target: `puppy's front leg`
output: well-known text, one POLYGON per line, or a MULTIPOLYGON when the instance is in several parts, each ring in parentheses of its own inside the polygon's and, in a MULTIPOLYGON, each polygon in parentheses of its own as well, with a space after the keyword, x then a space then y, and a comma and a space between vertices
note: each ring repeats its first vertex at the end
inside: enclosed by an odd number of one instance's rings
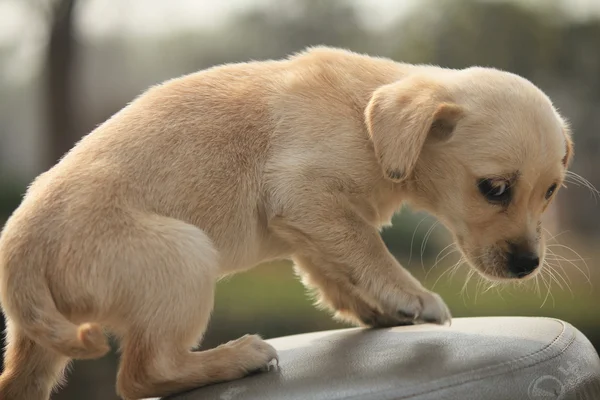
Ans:
POLYGON ((342 277, 337 279, 323 272, 343 270, 344 266, 331 264, 324 268, 324 263, 316 264, 308 257, 296 254, 293 258, 297 274, 301 277, 302 283, 316 295, 317 306, 332 310, 336 319, 358 325, 377 327, 387 327, 407 324, 411 324, 413 320, 398 315, 390 316, 385 314, 375 301, 368 302, 358 289, 346 279, 342 277))
POLYGON ((306 215, 306 207, 303 216, 296 216, 292 213, 274 218, 270 225, 274 232, 293 246, 298 267, 309 276, 314 285, 322 292, 324 299, 342 313, 354 313, 359 320, 370 325, 390 325, 392 320, 401 325, 408 321, 444 324, 450 322, 451 314, 440 296, 427 290, 406 270, 400 265, 387 249, 376 228, 370 225, 351 209, 319 210, 317 215, 306 215), (356 301, 344 300, 344 296, 357 297, 356 301))

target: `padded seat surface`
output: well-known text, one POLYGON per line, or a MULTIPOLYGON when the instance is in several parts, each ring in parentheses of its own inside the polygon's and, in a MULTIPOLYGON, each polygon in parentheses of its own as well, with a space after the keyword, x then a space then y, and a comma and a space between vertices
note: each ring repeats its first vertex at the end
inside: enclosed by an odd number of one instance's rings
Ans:
POLYGON ((279 351, 280 367, 274 371, 253 375, 240 380, 213 385, 171 397, 170 400, 218 399, 223 400, 263 400, 278 399, 301 400, 362 399, 415 399, 422 400, 439 399, 458 400, 471 399, 494 400, 600 400, 600 359, 590 342, 576 329, 568 323, 556 319, 517 317, 494 317, 490 318, 455 318, 451 327, 426 324, 385 329, 345 329, 297 335, 268 340, 279 351))

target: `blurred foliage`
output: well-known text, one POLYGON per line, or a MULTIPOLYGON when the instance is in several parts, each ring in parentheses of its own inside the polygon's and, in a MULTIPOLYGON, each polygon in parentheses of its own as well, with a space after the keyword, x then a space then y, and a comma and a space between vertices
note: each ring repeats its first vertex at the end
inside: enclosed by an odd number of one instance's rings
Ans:
MULTIPOLYGON (((256 332, 268 338, 291 334, 345 326, 332 320, 328 311, 316 309, 305 289, 295 276, 289 262, 277 262, 260 266, 250 272, 239 274, 219 283, 217 289, 215 312, 203 346, 212 347, 250 332, 256 332)), ((600 339, 600 333, 597 326, 598 311, 589 306, 597 301, 597 295, 583 275, 570 277, 572 287, 571 291, 562 280, 559 287, 554 281, 550 290, 541 282, 529 281, 521 286, 490 287, 489 282, 479 280, 468 286, 463 285, 470 271, 466 265, 449 278, 440 267, 438 271, 416 269, 413 273, 429 287, 435 286, 435 290, 441 294, 457 317, 514 315, 519 316, 544 315, 565 320, 575 325, 591 338, 600 339)), ((428 257, 427 262, 431 263, 432 259, 428 257)))
POLYGON ((0 223, 9 216, 20 203, 25 189, 23 185, 13 181, 5 181, 0 178, 0 223))
MULTIPOLYGON (((600 19, 572 20, 561 7, 565 2, 548 0, 539 8, 528 7, 526 1, 424 0, 389 25, 368 26, 353 2, 338 0, 281 0, 234 15, 228 22, 215 28, 201 27, 185 31, 175 29, 162 36, 131 36, 119 31, 98 38, 79 38, 70 25, 77 21, 77 6, 85 6, 85 0, 80 0, 70 14, 47 12, 48 44, 53 31, 58 37, 55 48, 68 47, 67 57, 46 48, 40 70, 26 81, 0 80, 0 221, 6 218, 19 202, 29 180, 46 167, 48 159, 99 124, 149 86, 169 78, 222 63, 283 57, 312 45, 325 44, 414 63, 436 64, 457 69, 474 65, 499 67, 530 79, 548 93, 568 119, 575 134, 576 156, 572 169, 600 187, 600 137, 597 132, 600 116, 600 19), (59 101, 63 107, 52 107, 52 101, 59 101)), ((559 238, 585 256, 587 262, 556 244, 567 260, 553 266, 544 278, 553 288, 547 291, 545 283, 491 288, 479 281, 465 285, 469 268, 451 270, 458 257, 443 248, 450 241, 447 232, 426 215, 405 210, 394 217, 393 226, 384 229, 381 236, 394 255, 429 287, 440 292, 456 316, 497 315, 543 315, 565 319, 579 328, 600 348, 600 310, 593 307, 599 297, 589 287, 600 282, 594 270, 600 254, 590 246, 600 235, 600 212, 587 189, 569 184, 569 190, 561 190, 555 208, 561 230, 570 230, 559 238)), ((209 348, 252 331, 270 337, 340 327, 326 311, 316 309, 287 262, 268 264, 218 283, 214 315, 202 345, 209 348)), ((117 354, 113 354, 98 361, 77 362, 67 386, 55 399, 113 399, 117 354)), ((0 46, 0 64, 8 59, 19 49, 0 46)), ((69 3, 73 0, 54 0, 48 4, 69 3)))

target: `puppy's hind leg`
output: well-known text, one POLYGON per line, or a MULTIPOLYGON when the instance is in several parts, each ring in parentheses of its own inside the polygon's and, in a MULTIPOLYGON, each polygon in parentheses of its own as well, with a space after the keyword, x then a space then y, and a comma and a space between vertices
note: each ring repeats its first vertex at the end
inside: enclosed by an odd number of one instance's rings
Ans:
POLYGON ((271 361, 278 359, 275 349, 256 335, 248 335, 215 348, 200 352, 191 352, 188 347, 163 338, 153 337, 141 332, 129 334, 123 351, 118 379, 118 389, 121 396, 128 400, 152 397, 160 397, 207 385, 241 378, 254 371, 267 370, 271 361))
POLYGON ((4 362, 4 370, 0 378, 0 400, 44 400, 49 399, 53 387, 60 382, 69 359, 51 350, 44 348, 26 336, 12 321, 7 320, 7 344, 4 362))
POLYGON ((217 253, 208 237, 200 230, 183 222, 164 218, 147 225, 146 234, 137 238, 126 246, 136 252, 129 255, 130 260, 139 260, 142 254, 146 265, 138 269, 144 272, 136 276, 132 283, 136 296, 130 304, 125 320, 127 325, 121 334, 122 355, 117 384, 119 394, 126 399, 160 397, 213 383, 240 378, 253 371, 268 367, 269 362, 277 357, 274 349, 257 336, 248 336, 207 351, 197 352, 191 351, 202 336, 207 326, 213 306, 215 285, 218 277, 217 253), (145 253, 134 247, 142 242, 145 253))

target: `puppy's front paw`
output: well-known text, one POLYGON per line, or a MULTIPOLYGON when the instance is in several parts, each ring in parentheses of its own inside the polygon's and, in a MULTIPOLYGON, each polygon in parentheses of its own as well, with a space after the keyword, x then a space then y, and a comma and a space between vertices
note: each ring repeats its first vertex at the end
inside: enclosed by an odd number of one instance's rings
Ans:
POLYGON ((451 314, 449 309, 440 296, 436 293, 425 291, 417 292, 404 292, 398 293, 395 297, 395 306, 391 312, 394 313, 396 318, 404 323, 433 323, 443 325, 451 323, 451 314))
POLYGON ((424 292, 417 296, 421 305, 421 310, 416 319, 428 323, 434 323, 443 325, 451 323, 452 316, 450 310, 441 297, 441 296, 433 292, 424 292))

